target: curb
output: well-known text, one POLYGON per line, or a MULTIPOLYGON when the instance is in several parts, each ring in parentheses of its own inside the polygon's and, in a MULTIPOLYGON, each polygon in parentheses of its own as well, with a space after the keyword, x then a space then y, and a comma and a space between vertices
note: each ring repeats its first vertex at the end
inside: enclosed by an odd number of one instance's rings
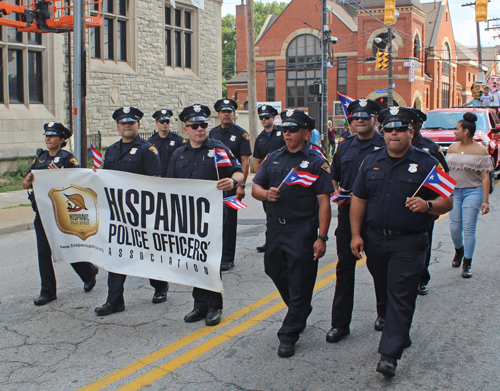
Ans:
POLYGON ((34 229, 34 225, 32 221, 28 223, 21 223, 14 225, 9 226, 0 228, 0 235, 8 234, 26 230, 30 230, 34 229))

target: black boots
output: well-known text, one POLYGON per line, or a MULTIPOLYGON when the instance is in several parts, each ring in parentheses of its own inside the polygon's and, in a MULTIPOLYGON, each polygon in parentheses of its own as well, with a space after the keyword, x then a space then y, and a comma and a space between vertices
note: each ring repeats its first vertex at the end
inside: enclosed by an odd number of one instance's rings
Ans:
POLYGON ((471 270, 471 265, 472 259, 466 258, 464 256, 463 260, 462 271, 462 277, 465 278, 471 278, 472 275, 471 270))
POLYGON ((464 257, 464 248, 462 245, 462 247, 458 249, 454 249, 456 250, 455 255, 452 262, 452 266, 457 268, 461 266, 463 255, 464 257))

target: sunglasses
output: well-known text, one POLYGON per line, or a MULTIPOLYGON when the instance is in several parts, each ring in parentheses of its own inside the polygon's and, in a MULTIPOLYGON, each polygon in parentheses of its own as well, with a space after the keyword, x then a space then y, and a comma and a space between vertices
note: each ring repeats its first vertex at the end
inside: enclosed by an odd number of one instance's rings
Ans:
POLYGON ((288 132, 292 133, 296 133, 300 131, 302 129, 296 126, 292 126, 294 127, 282 127, 283 134, 284 133, 288 132))
POLYGON ((372 118, 370 117, 363 117, 353 116, 353 120, 357 120, 355 121, 362 120, 369 120, 372 118))
POLYGON ((399 127, 395 128, 383 128, 383 132, 385 132, 392 133, 394 130, 399 133, 400 132, 405 132, 409 130, 409 128, 407 127, 399 127))
POLYGON ((170 122, 170 120, 159 120, 158 122, 161 124, 169 124, 170 122))
POLYGON ((267 120, 271 117, 268 115, 262 115, 264 116, 260 116, 260 118, 261 120, 266 119, 267 120))
POLYGON ((202 129, 206 129, 208 127, 208 123, 204 122, 205 123, 200 123, 186 124, 186 126, 190 127, 194 130, 197 130, 200 126, 202 129))

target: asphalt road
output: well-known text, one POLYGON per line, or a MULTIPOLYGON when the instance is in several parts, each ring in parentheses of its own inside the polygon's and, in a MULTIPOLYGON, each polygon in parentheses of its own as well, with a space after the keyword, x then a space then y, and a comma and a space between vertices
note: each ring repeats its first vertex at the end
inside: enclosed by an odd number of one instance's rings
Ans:
MULTIPOLYGON (((264 215, 261 205, 249 196, 244 200, 250 208, 240 211, 236 265, 233 271, 224 274, 224 321, 217 327, 205 327, 203 322, 186 324, 182 317, 192 309, 191 287, 172 284, 165 304, 151 304, 153 290, 146 279, 128 277, 125 287, 126 312, 100 318, 94 315, 94 308, 106 302, 106 271, 101 270, 95 290, 84 294, 83 285, 68 263, 57 263, 58 299, 43 307, 34 307, 33 300, 39 293, 39 281, 34 230, 0 236, 0 249, 2 277, 0 287, 0 391, 59 390, 241 390, 500 390, 498 366, 500 352, 498 283, 500 279, 498 238, 500 230, 500 188, 491 195, 492 211, 478 220, 478 242, 473 263, 473 277, 469 280, 461 279, 460 270, 450 267, 454 252, 449 233, 449 223, 447 215, 436 223, 430 272, 432 276, 427 297, 419 297, 411 334, 413 345, 407 349, 399 363, 396 377, 390 381, 374 371, 379 358, 377 351, 380 334, 372 329, 376 316, 373 283, 364 263, 360 262, 357 270, 356 299, 350 335, 337 344, 326 343, 325 336, 330 327, 330 312, 335 283, 335 242, 331 239, 325 256, 320 261, 320 272, 313 301, 313 311, 292 358, 284 359, 277 356, 278 341, 276 333, 285 314, 284 306, 271 281, 263 272, 263 256, 254 249, 264 241, 264 215)), ((330 238, 337 225, 334 211, 330 238)))

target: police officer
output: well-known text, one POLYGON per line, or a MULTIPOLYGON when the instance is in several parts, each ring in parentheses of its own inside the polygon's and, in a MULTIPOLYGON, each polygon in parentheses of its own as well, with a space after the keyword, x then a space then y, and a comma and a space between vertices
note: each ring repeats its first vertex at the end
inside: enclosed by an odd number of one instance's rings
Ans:
MULTIPOLYGON (((226 192, 237 188, 244 178, 241 167, 229 149, 219 141, 207 138, 207 119, 210 115, 210 109, 204 105, 196 104, 184 108, 179 117, 181 121, 185 122, 184 131, 188 136, 188 141, 174 152, 167 176, 171 178, 181 178, 200 179, 217 181, 217 188, 226 192), (224 149, 231 162, 231 166, 223 166, 215 167, 214 156, 214 148, 224 149)), ((194 287, 192 295, 194 299, 194 309, 184 317, 185 322, 194 322, 205 319, 207 326, 214 326, 220 323, 222 314, 223 302, 221 293, 202 289, 194 287)))
POLYGON ((169 165, 173 152, 185 142, 184 138, 177 134, 170 131, 171 118, 173 115, 173 111, 166 109, 159 109, 152 115, 155 119, 155 123, 158 131, 154 135, 148 139, 148 142, 155 146, 158 151, 161 163, 162 172, 161 176, 166 177, 169 165))
MULTIPOLYGON (((245 130, 234 123, 235 113, 238 105, 233 99, 220 99, 215 103, 214 107, 218 114, 221 124, 210 131, 208 138, 221 141, 225 146, 229 148, 241 165, 243 171, 244 177, 237 189, 234 189, 225 194, 225 196, 235 196, 240 200, 245 197, 245 185, 249 170, 249 158, 251 151, 249 136, 245 130)), ((236 246, 237 222, 237 210, 224 206, 225 212, 223 227, 223 251, 221 263, 221 271, 231 270, 234 266, 234 261, 236 246)))
MULTIPOLYGON (((107 149, 104 159, 103 169, 107 169, 152 176, 161 176, 161 167, 157 149, 150 143, 144 140, 138 135, 140 127, 140 121, 144 114, 138 109, 134 107, 122 107, 114 111, 113 118, 117 123, 117 128, 120 133, 122 138, 107 149)), ((105 304, 94 309, 98 316, 105 316, 117 312, 124 311, 125 307, 123 294, 126 275, 110 272, 108 274, 108 296, 105 304)), ((166 301, 166 297, 168 289, 168 282, 150 279, 150 284, 155 290, 152 301, 154 303, 160 303, 166 301)))
MULTIPOLYGON (((273 106, 267 105, 261 105, 258 109, 259 118, 264 129, 257 137, 254 144, 253 154, 255 165, 255 172, 258 172, 263 159, 271 152, 285 146, 285 142, 283 138, 281 127, 274 124, 275 118, 278 114, 277 110, 273 106)), ((265 252, 266 243, 262 246, 257 246, 257 252, 265 252)), ((266 201, 263 201, 263 207, 266 211, 266 201)))
MULTIPOLYGON (((79 164, 74 155, 67 151, 62 149, 66 144, 66 140, 72 136, 72 132, 60 123, 55 122, 51 122, 44 125, 45 134, 45 141, 47 149, 40 154, 35 160, 28 171, 22 185, 24 189, 31 189, 35 177, 31 170, 49 169, 72 168, 79 167, 79 164)), ((32 200, 32 206, 36 213, 34 223, 37 240, 38 258, 41 286, 40 296, 34 300, 34 304, 38 306, 44 305, 56 299, 56 280, 51 255, 51 251, 38 211, 35 200, 32 200)), ((86 262, 71 263, 73 268, 80 277, 84 283, 84 291, 89 292, 93 289, 96 283, 96 276, 99 270, 92 263, 86 262)))
MULTIPOLYGON (((352 117, 352 126, 355 130, 354 134, 346 138, 343 142, 339 143, 331 163, 331 176, 337 195, 342 192, 350 193, 363 161, 369 154, 385 146, 383 136, 375 130, 376 118, 381 109, 377 102, 363 98, 351 102, 347 109, 352 117)), ((350 325, 352 318, 354 295, 356 258, 353 254, 350 247, 351 237, 351 230, 349 218, 350 204, 338 208, 338 225, 335 232, 337 249, 338 261, 336 270, 337 278, 332 308, 332 326, 326 336, 327 342, 337 342, 350 333, 350 325)), ((375 323, 375 329, 381 331, 385 314, 382 310, 386 307, 377 307, 378 318, 375 323)))
POLYGON ((280 343, 277 354, 281 357, 289 357, 294 355, 296 342, 301 332, 305 329, 307 319, 312 309, 311 304, 312 295, 317 273, 318 261, 325 253, 331 214, 329 195, 334 189, 329 175, 330 171, 328 163, 312 150, 306 139, 306 133, 314 129, 314 121, 301 110, 288 109, 280 114, 283 120, 282 129, 286 146, 268 154, 253 181, 252 196, 260 201, 268 200, 267 215, 266 249, 264 258, 265 272, 274 282, 288 308, 288 312, 278 333, 280 343), (313 182, 308 186, 283 184, 284 178, 289 177, 288 182, 294 182, 298 175, 291 172, 292 168, 308 178, 313 178, 313 182))
POLYGON ((433 216, 444 214, 453 208, 453 197, 445 199, 425 186, 419 187, 438 161, 426 152, 418 149, 410 144, 414 133, 412 126, 414 113, 411 109, 392 107, 381 111, 379 118, 384 118, 383 125, 384 136, 387 147, 375 151, 365 158, 353 188, 353 195, 351 203, 351 223, 352 237, 351 248, 355 256, 359 258, 362 251, 366 249, 367 257, 373 265, 371 270, 376 287, 385 286, 387 291, 387 305, 385 322, 379 347, 381 358, 376 370, 389 377, 394 376, 397 364, 405 347, 410 345, 409 332, 414 312, 418 285, 424 266, 427 249, 429 244, 427 230, 433 220, 433 216), (366 228, 366 244, 360 233, 364 221, 366 228))

